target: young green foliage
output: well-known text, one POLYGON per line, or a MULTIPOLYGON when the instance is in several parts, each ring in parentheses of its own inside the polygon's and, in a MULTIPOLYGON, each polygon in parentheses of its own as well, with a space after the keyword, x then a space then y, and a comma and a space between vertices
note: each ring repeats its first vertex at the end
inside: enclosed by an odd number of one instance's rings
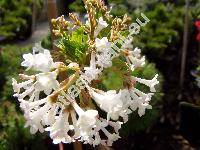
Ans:
POLYGON ((62 53, 66 54, 66 57, 72 61, 74 61, 78 62, 82 64, 84 64, 84 62, 86 58, 86 52, 88 48, 87 40, 88 40, 87 36, 84 34, 84 30, 81 26, 80 28, 72 32, 71 35, 69 35, 66 33, 62 38, 57 40, 56 45, 57 47, 61 49, 62 53))

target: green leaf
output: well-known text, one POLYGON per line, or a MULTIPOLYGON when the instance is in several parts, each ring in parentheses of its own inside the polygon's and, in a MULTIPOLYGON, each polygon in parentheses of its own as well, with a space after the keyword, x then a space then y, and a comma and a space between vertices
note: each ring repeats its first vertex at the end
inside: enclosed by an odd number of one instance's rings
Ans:
POLYGON ((62 51, 66 56, 67 58, 73 61, 80 62, 78 63, 83 64, 85 60, 86 56, 86 52, 88 48, 87 40, 87 36, 84 33, 82 26, 75 31, 73 31, 71 35, 67 35, 67 33, 64 38, 58 39, 56 44, 62 51))
POLYGON ((115 58, 114 60, 113 58, 113 66, 108 68, 104 70, 102 77, 102 81, 103 85, 108 89, 106 90, 118 90, 123 89, 123 84, 126 79, 124 78, 124 74, 128 73, 127 72, 127 67, 125 63, 121 60, 119 58, 115 58))

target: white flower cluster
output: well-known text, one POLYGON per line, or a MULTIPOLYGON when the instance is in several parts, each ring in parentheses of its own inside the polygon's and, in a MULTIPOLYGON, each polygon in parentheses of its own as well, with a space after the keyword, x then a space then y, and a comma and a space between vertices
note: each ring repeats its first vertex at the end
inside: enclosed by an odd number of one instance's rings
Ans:
MULTIPOLYGON (((112 43, 108 41, 107 37, 100 38, 102 39, 96 38, 95 42, 96 52, 92 52, 91 55, 90 66, 84 67, 84 71, 80 74, 80 78, 84 79, 87 90, 88 90, 91 97, 101 109, 107 113, 107 118, 103 119, 98 113, 98 111, 93 109, 81 108, 76 101, 71 95, 62 89, 62 84, 58 82, 59 68, 61 64, 60 62, 55 62, 54 63, 49 51, 37 45, 33 49, 33 54, 24 54, 23 56, 24 60, 21 65, 28 68, 37 71, 37 74, 31 75, 20 74, 20 78, 25 81, 19 83, 13 78, 13 87, 15 92, 14 96, 17 97, 26 119, 26 126, 30 126, 30 132, 34 134, 38 131, 42 132, 46 131, 50 131, 50 136, 55 144, 62 142, 67 143, 73 142, 76 140, 93 145, 94 146, 100 144, 111 146, 113 142, 120 138, 119 133, 119 129, 121 128, 121 124, 128 121, 128 115, 133 111, 138 111, 139 116, 145 115, 145 109, 151 109, 150 101, 152 96, 155 91, 155 85, 159 83, 157 79, 158 75, 157 75, 151 80, 147 80, 132 76, 132 82, 138 82, 144 84, 150 88, 151 93, 144 93, 133 86, 132 88, 126 88, 119 91, 113 90, 107 91, 107 92, 92 88, 90 85, 91 81, 98 78, 104 68, 111 67, 112 65, 113 51, 111 47, 112 43), (123 122, 119 122, 120 118, 122 118, 123 122), (104 134, 106 138, 102 138, 102 134, 104 134)), ((142 67, 145 62, 145 58, 140 56, 141 50, 137 48, 132 50, 131 40, 125 42, 121 49, 125 54, 127 63, 133 71, 136 67, 142 67)), ((101 17, 98 21, 98 26, 95 31, 96 37, 102 29, 107 27, 108 25, 101 17)), ((71 63, 68 67, 78 67, 79 65, 75 63, 71 63)))

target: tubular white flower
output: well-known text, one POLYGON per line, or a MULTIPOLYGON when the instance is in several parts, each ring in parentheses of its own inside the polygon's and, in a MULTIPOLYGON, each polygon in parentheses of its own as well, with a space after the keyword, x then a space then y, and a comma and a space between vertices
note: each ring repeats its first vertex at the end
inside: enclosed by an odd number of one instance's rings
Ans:
POLYGON ((49 131, 50 131, 50 136, 53 140, 53 143, 56 144, 63 142, 64 143, 68 143, 72 142, 72 138, 68 135, 68 131, 70 131, 70 126, 68 121, 69 117, 69 113, 65 112, 64 113, 60 113, 60 114, 56 119, 55 123, 50 127, 48 127, 44 130, 49 131))
POLYGON ((131 98, 130 93, 128 89, 124 89, 122 90, 121 91, 121 99, 124 105, 124 107, 129 107, 129 103, 131 100, 131 98))
POLYGON ((53 61, 53 60, 49 51, 49 50, 41 48, 39 51, 38 49, 39 53, 37 54, 35 54, 36 48, 32 48, 35 50, 33 50, 33 54, 30 53, 26 54, 23 55, 24 61, 20 64, 23 66, 28 68, 26 69, 31 69, 31 68, 37 71, 47 72, 54 68, 56 65, 53 61), (43 51, 40 50, 42 49, 43 51))
POLYGON ((35 63, 35 59, 33 54, 29 53, 28 54, 24 54, 23 57, 24 60, 21 64, 21 66, 28 67, 27 70, 33 67, 34 67, 35 63))
POLYGON ((101 142, 101 138, 99 134, 99 132, 96 132, 94 136, 94 139, 92 143, 93 147, 100 144, 101 142))
MULTIPOLYGON (((108 139, 107 140, 107 144, 108 146, 112 146, 112 143, 120 138, 120 136, 118 134, 114 133, 112 134, 108 132, 109 131, 104 128, 101 128, 101 129, 107 137, 108 139)), ((102 144, 104 144, 103 142, 102 144)))
POLYGON ((96 118, 98 114, 98 111, 94 110, 88 110, 86 111, 80 115, 79 114, 79 118, 77 124, 77 125, 83 127, 83 126, 87 128, 89 124, 89 126, 94 126, 96 123, 96 118))
POLYGON ((135 77, 134 76, 134 80, 136 80, 136 81, 146 85, 147 86, 151 87, 150 88, 151 93, 152 92, 156 92, 155 88, 155 84, 156 85, 160 82, 157 80, 158 74, 156 74, 152 80, 148 80, 135 77))
POLYGON ((126 60, 127 62, 130 66, 131 70, 134 70, 135 68, 144 66, 145 62, 145 56, 141 57, 141 50, 136 47, 133 51, 129 50, 127 50, 125 51, 126 55, 126 60))
POLYGON ((112 66, 111 54, 108 52, 103 52, 105 53, 98 54, 97 57, 97 64, 102 68, 107 68, 112 66))
MULTIPOLYGON (((23 88, 26 90, 22 93, 17 93, 12 96, 19 98, 17 99, 23 99, 27 96, 31 95, 32 93, 36 94, 32 91, 34 91, 34 86, 33 85, 28 88, 23 88)), ((30 97, 33 99, 37 96, 33 96, 35 97, 30 97)))
POLYGON ((109 42, 107 37, 103 37, 102 39, 96 38, 95 41, 95 45, 97 49, 98 52, 103 52, 108 51, 111 47, 111 43, 109 42))
POLYGON ((70 63, 67 67, 68 68, 74 69, 75 68, 79 68, 79 64, 78 64, 74 62, 70 63))
POLYGON ((100 119, 103 121, 107 123, 108 123, 108 126, 109 124, 112 128, 113 126, 113 128, 115 132, 115 133, 119 134, 119 129, 121 129, 121 126, 123 123, 119 121, 115 122, 111 121, 106 122, 108 121, 104 119, 100 119))
POLYGON ((127 39, 124 41, 124 43, 121 48, 124 49, 133 49, 133 45, 132 44, 133 38, 131 37, 127 39))
POLYGON ((96 30, 95 28, 94 36, 97 37, 101 30, 107 27, 108 25, 106 21, 105 22, 101 16, 98 21, 97 19, 98 24, 96 30))
POLYGON ((96 64, 95 58, 95 54, 93 51, 91 54, 90 66, 88 67, 84 67, 85 72, 82 74, 82 77, 88 81, 88 82, 92 82, 91 81, 98 78, 98 76, 101 72, 101 70, 99 69, 97 69, 96 64))
POLYGON ((140 58, 141 56, 141 48, 140 50, 137 46, 131 53, 132 53, 132 56, 133 54, 136 58, 140 58))
POLYGON ((70 111, 70 116, 71 114, 72 121, 74 132, 73 138, 76 139, 80 138, 81 137, 80 132, 80 130, 77 124, 77 120, 78 121, 76 117, 76 114, 74 110, 70 111))
POLYGON ((45 104, 49 99, 50 98, 45 98, 35 101, 28 101, 21 99, 19 99, 20 105, 20 107, 23 109, 21 110, 28 111, 29 111, 35 108, 37 108, 41 105, 45 104))
POLYGON ((113 90, 105 92, 100 92, 98 93, 93 90, 91 92, 92 99, 93 98, 97 104, 99 104, 101 109, 107 112, 107 119, 108 121, 111 117, 113 120, 117 120, 121 115, 124 110, 123 106, 123 102, 121 100, 121 93, 120 91, 117 95, 116 91, 113 90))
POLYGON ((130 107, 134 112, 138 107, 138 114, 140 117, 144 115, 145 114, 145 110, 148 109, 152 109, 152 107, 149 103, 149 102, 151 99, 152 93, 146 94, 142 92, 135 88, 134 88, 130 90, 131 98, 132 96, 132 101, 130 103, 130 107))
POLYGON ((76 102, 75 101, 72 105, 74 108, 79 117, 77 122, 77 126, 78 126, 80 130, 80 134, 84 140, 88 139, 91 135, 93 131, 92 128, 94 128, 96 124, 97 121, 98 111, 94 110, 90 110, 84 111, 80 108, 76 102))
POLYGON ((47 112, 47 113, 43 115, 42 122, 43 125, 52 126, 55 121, 55 118, 57 109, 57 105, 55 104, 53 105, 52 105, 50 110, 48 111, 47 112))
POLYGON ((47 95, 49 95, 54 88, 54 90, 58 89, 58 85, 59 85, 58 81, 56 80, 57 76, 57 71, 52 71, 54 72, 42 73, 36 75, 35 90, 38 91, 45 91, 43 92, 47 95))
POLYGON ((39 130, 40 132, 44 132, 44 129, 42 123, 42 119, 45 113, 46 114, 48 112, 51 107, 51 105, 48 98, 46 98, 40 101, 34 102, 21 101, 21 105, 25 105, 21 107, 23 108, 24 106, 24 113, 25 113, 24 115, 27 121, 25 127, 31 126, 30 127, 30 131, 33 135, 34 134, 39 130), (42 107, 40 106, 43 105, 42 107))
POLYGON ((130 94, 129 90, 125 89, 121 90, 121 95, 120 99, 121 99, 123 103, 123 107, 124 109, 125 110, 121 111, 121 117, 123 117, 123 121, 125 124, 128 120, 128 115, 132 113, 132 112, 129 108, 131 101, 132 100, 130 94))
POLYGON ((44 91, 45 94, 48 95, 50 94, 52 90, 56 90, 57 89, 59 84, 57 80, 56 81, 57 75, 57 71, 52 71, 54 72, 42 73, 35 75, 35 83, 33 83, 33 80, 29 80, 18 84, 17 85, 16 80, 13 80, 14 90, 19 92, 13 95, 19 98, 17 99, 23 99, 27 96, 29 96, 29 101, 35 101, 39 99, 39 93, 43 91, 44 91), (26 89, 25 90, 23 93, 19 93, 20 88, 26 89))
POLYGON ((26 81, 18 84, 16 80, 13 78, 12 79, 12 84, 14 91, 14 92, 19 93, 20 93, 20 89, 27 86, 33 82, 35 80, 31 79, 26 81))
POLYGON ((111 60, 112 56, 111 49, 111 44, 108 40, 107 37, 103 37, 102 39, 97 38, 96 40, 95 38, 95 45, 97 49, 98 54, 97 52, 96 56, 97 60, 96 62, 100 67, 105 68, 112 66, 112 58, 111 60))
POLYGON ((76 112, 79 116, 79 118, 77 124, 79 126, 87 128, 89 126, 94 126, 96 123, 96 118, 98 115, 98 111, 94 110, 90 110, 84 111, 79 107, 77 103, 74 102, 72 105, 74 108, 76 112))
POLYGON ((118 131, 121 127, 121 123, 119 122, 115 122, 109 121, 109 123, 106 119, 100 118, 96 121, 96 125, 94 129, 84 143, 86 144, 87 143, 94 145, 92 146, 99 145, 101 142, 101 144, 111 146, 114 141, 116 141, 119 137, 119 133, 118 131), (116 133, 112 133, 112 134, 108 132, 109 131, 105 128, 110 125, 113 129, 114 129, 116 133), (101 129, 104 134, 108 137, 107 138, 106 140, 101 138, 99 132, 101 129))
POLYGON ((134 92, 140 97, 146 101, 150 102, 148 101, 150 101, 152 96, 153 96, 153 93, 150 93, 146 94, 143 92, 135 88, 132 88, 131 91, 134 92))
POLYGON ((126 59, 131 68, 131 70, 134 70, 135 68, 144 66, 145 62, 145 56, 144 56, 140 59, 137 58, 132 56, 127 56, 126 59))

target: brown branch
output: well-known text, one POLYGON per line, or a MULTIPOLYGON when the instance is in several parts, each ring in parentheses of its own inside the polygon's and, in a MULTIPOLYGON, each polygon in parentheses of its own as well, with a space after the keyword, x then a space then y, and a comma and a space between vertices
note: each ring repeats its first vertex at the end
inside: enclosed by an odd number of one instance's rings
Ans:
POLYGON ((185 68, 186 62, 187 49, 188 45, 188 33, 189 27, 188 29, 189 25, 189 0, 186 0, 186 4, 185 15, 184 32, 183 39, 183 46, 182 51, 181 62, 181 66, 180 81, 180 89, 181 91, 180 91, 182 94, 182 90, 184 85, 185 68))
POLYGON ((82 143, 78 141, 77 141, 73 143, 74 150, 82 150, 82 143))
POLYGON ((51 19, 57 18, 58 14, 57 11, 56 0, 47 0, 47 10, 49 23, 51 34, 52 42, 55 38, 53 32, 53 28, 51 23, 51 19))
POLYGON ((64 150, 64 148, 63 143, 59 143, 59 150, 64 150))

